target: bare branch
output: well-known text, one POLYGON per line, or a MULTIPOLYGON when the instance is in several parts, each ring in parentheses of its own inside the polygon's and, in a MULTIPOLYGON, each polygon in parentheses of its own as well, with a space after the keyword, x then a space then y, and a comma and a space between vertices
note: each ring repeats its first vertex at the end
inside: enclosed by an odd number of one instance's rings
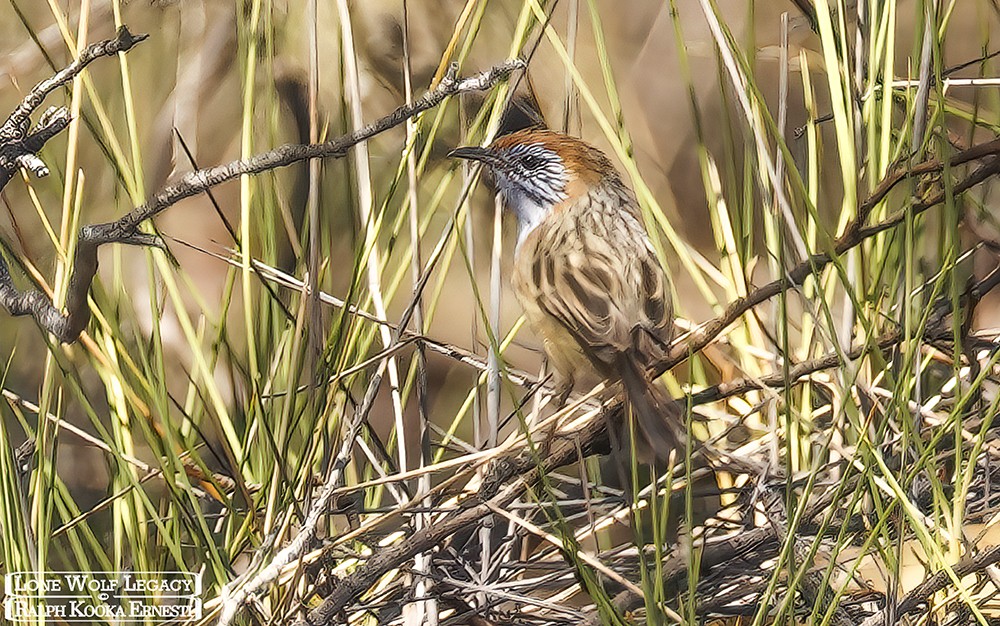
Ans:
MULTIPOLYGON (((45 295, 33 290, 22 293, 14 285, 6 265, 0 269, 0 301, 13 316, 31 315, 42 328, 64 343, 74 342, 89 322, 90 313, 87 304, 87 296, 97 269, 97 250, 102 244, 113 243, 165 248, 161 238, 138 231, 140 225, 181 200, 203 193, 215 186, 241 176, 261 173, 312 158, 342 157, 352 147, 438 105, 448 97, 462 93, 489 89, 525 65, 521 59, 512 59, 471 77, 460 79, 456 77, 457 66, 453 66, 439 84, 419 98, 357 131, 320 144, 288 144, 250 158, 191 172, 183 176, 179 181, 160 190, 148 201, 114 222, 85 226, 80 229, 72 274, 67 294, 65 313, 56 309, 45 295)), ((81 59, 49 80, 41 83, 10 118, 3 128, 18 126, 25 115, 36 107, 39 98, 72 77, 71 67, 77 74, 84 64, 81 59)), ((142 38, 131 36, 125 28, 119 30, 119 38, 91 46, 97 51, 86 56, 88 63, 100 53, 108 54, 126 50, 142 38)), ((30 136, 42 143, 65 126, 58 123, 60 116, 53 116, 53 121, 30 136)), ((0 157, 0 171, 4 163, 0 157)))
MULTIPOLYGON (((947 570, 939 570, 905 595, 896 606, 894 613, 897 619, 917 610, 934 594, 946 588, 951 584, 952 579, 947 570)), ((950 568, 955 576, 960 579, 968 575, 981 572, 1000 561, 1000 546, 994 546, 974 556, 969 556, 950 568)), ((863 622, 861 626, 883 626, 886 622, 887 613, 882 611, 870 617, 863 622)))
POLYGON ((960 195, 1000 173, 1000 137, 957 154, 951 160, 951 165, 958 166, 976 160, 987 159, 965 178, 954 184, 950 190, 940 192, 929 198, 915 202, 907 210, 902 210, 875 224, 864 227, 863 222, 873 207, 883 200, 893 187, 913 172, 928 173, 940 171, 942 166, 933 159, 910 168, 893 170, 877 187, 875 192, 859 206, 859 218, 845 229, 842 235, 834 242, 831 253, 814 254, 787 272, 785 276, 752 290, 745 296, 730 302, 723 314, 705 323, 685 340, 675 344, 668 357, 651 369, 650 374, 653 378, 660 376, 691 354, 698 352, 714 340, 730 325, 751 309, 788 289, 802 285, 809 276, 817 273, 832 261, 872 236, 900 225, 908 214, 918 215, 937 205, 944 203, 947 197, 960 195))
POLYGON ((30 116, 43 102, 50 93, 74 79, 92 62, 100 58, 128 51, 136 44, 146 39, 147 35, 132 35, 126 27, 122 26, 114 38, 95 43, 85 48, 73 62, 53 76, 38 83, 25 97, 0 127, 0 188, 4 187, 21 167, 32 171, 36 176, 43 177, 48 174, 48 169, 36 154, 48 140, 66 128, 69 122, 69 111, 64 107, 52 107, 45 112, 36 128, 29 133, 30 116))
POLYGON ((136 44, 148 38, 147 34, 133 35, 124 24, 118 29, 115 38, 101 41, 86 47, 75 60, 53 76, 40 82, 33 87, 0 128, 0 141, 7 142, 24 136, 29 126, 29 117, 42 103, 50 93, 72 80, 83 71, 88 64, 102 57, 112 56, 120 52, 127 52, 136 44))
POLYGON ((456 79, 457 66, 453 65, 444 79, 434 88, 410 104, 399 107, 395 111, 356 131, 327 142, 316 144, 287 144, 270 151, 223 165, 197 170, 184 175, 179 181, 160 190, 146 203, 114 222, 86 227, 81 231, 81 236, 96 244, 115 242, 132 235, 143 221, 154 217, 165 209, 182 200, 202 193, 220 184, 241 176, 261 173, 313 158, 343 157, 354 146, 403 123, 408 119, 437 106, 448 97, 467 92, 488 90, 525 64, 521 59, 513 59, 497 65, 489 70, 468 78, 456 79))
POLYGON ((66 128, 69 122, 69 111, 64 107, 52 107, 44 113, 35 129, 29 132, 31 114, 35 112, 49 94, 78 76, 89 64, 97 59, 130 50, 134 45, 146 39, 147 35, 132 35, 126 27, 122 25, 114 38, 95 43, 85 48, 73 62, 53 76, 38 83, 29 92, 0 127, 0 190, 7 184, 20 168, 24 167, 39 177, 48 175, 48 169, 36 155, 47 141, 66 128))

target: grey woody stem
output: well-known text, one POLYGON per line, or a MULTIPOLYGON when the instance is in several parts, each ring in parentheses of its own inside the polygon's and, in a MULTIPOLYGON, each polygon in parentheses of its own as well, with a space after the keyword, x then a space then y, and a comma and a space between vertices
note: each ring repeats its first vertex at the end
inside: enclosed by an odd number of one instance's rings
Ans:
MULTIPOLYGON (((489 70, 467 78, 456 78, 457 67, 453 65, 439 84, 414 101, 356 131, 327 142, 315 144, 287 144, 250 158, 186 173, 176 182, 161 189, 145 203, 114 222, 84 226, 80 231, 64 311, 57 310, 48 297, 36 290, 20 291, 15 286, 5 261, 0 257, 0 303, 14 316, 31 315, 40 327, 64 343, 74 343, 89 321, 90 315, 87 297, 97 270, 97 250, 102 244, 113 243, 165 248, 163 241, 157 236, 141 232, 140 225, 181 200, 200 194, 220 184, 243 175, 257 174, 313 158, 336 158, 345 156, 350 148, 388 130, 460 93, 488 90, 525 64, 521 59, 514 59, 498 64, 489 70)), ((87 48, 78 59, 51 78, 38 84, 0 128, 0 189, 22 165, 31 165, 36 174, 42 174, 44 167, 34 154, 47 140, 66 127, 69 116, 53 114, 34 133, 27 134, 28 117, 51 91, 70 80, 94 59, 126 51, 147 36, 133 36, 123 26, 115 39, 104 41, 87 48)))

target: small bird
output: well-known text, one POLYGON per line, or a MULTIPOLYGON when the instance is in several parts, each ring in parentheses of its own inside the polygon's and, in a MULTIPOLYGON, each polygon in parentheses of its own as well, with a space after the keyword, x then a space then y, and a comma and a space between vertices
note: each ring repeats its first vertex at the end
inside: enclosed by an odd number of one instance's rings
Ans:
POLYGON ((647 378, 647 369, 665 355, 672 336, 673 316, 670 281, 657 257, 643 223, 635 197, 604 153, 581 140, 549 130, 526 129, 499 137, 488 147, 463 147, 453 150, 449 156, 482 162, 492 174, 506 207, 516 216, 518 225, 512 284, 532 330, 542 339, 547 358, 558 374, 559 402, 563 404, 575 385, 607 381, 612 388, 621 388, 647 446, 656 458, 665 460, 680 441, 678 410, 647 378))

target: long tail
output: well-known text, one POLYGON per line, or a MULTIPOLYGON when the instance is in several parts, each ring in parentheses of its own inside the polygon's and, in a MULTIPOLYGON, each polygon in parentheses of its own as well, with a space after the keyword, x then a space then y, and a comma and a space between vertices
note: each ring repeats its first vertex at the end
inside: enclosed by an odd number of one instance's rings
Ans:
POLYGON ((645 443, 650 447, 650 451, 657 460, 668 461, 671 450, 677 450, 679 454, 683 454, 683 421, 677 405, 667 397, 665 392, 649 382, 643 370, 634 358, 623 353, 618 360, 619 372, 625 393, 626 407, 630 407, 645 443))

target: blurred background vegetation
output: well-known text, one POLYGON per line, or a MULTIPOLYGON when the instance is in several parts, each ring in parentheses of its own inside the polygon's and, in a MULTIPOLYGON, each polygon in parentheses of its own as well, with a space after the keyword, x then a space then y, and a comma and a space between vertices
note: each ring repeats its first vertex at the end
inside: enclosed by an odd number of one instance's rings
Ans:
MULTIPOLYGON (((151 38, 126 55, 100 60, 48 104, 69 106, 75 122, 41 152, 53 175, 16 179, 3 190, 0 233, 19 282, 63 294, 76 229, 123 215, 181 172, 244 158, 282 144, 327 140, 386 114, 435 83, 453 60, 465 76, 515 56, 528 59, 528 71, 508 87, 453 99, 336 160, 300 164, 223 186, 175 205, 154 221, 173 254, 106 245, 92 296, 94 319, 81 342, 60 346, 28 319, 3 318, 0 340, 4 369, 2 570, 202 571, 210 610, 222 585, 260 566, 295 534, 378 365, 387 375, 342 479, 348 485, 429 466, 423 477, 352 490, 323 524, 323 538, 295 596, 287 579, 240 619, 279 624, 376 550, 454 510, 451 491, 403 516, 390 513, 453 476, 474 492, 486 466, 478 456, 437 470, 435 464, 508 441, 550 412, 517 381, 540 376, 541 355, 508 288, 512 224, 497 221, 488 181, 444 157, 449 149, 540 121, 584 138, 607 152, 631 182, 674 281, 682 331, 719 314, 727 303, 830 246, 889 171, 995 138, 1000 127, 1000 9, 994 0, 791 1, 614 0, 177 0, 12 0, 0 6, 0 110, 11 111, 30 87, 123 23, 151 38), (409 328, 444 349, 394 348, 392 325, 416 305, 409 328), (279 273, 317 287, 349 307, 315 301, 279 273), (339 544, 336 539, 362 522, 370 533, 339 544), (413 284, 426 271, 428 282, 417 300, 413 284)), ((941 175, 908 179, 873 210, 870 222, 886 219, 940 188, 948 200, 838 257, 800 287, 757 308, 663 381, 677 398, 722 382, 785 374, 787 384, 696 407, 692 436, 769 468, 766 476, 726 469, 695 477, 689 463, 630 510, 605 459, 583 458, 514 510, 565 543, 557 548, 501 516, 424 560, 393 571, 343 618, 362 623, 427 622, 576 624, 624 587, 603 569, 591 585, 576 549, 592 554, 646 592, 646 605, 627 618, 661 624, 675 618, 830 624, 849 598, 857 620, 996 540, 988 466, 995 452, 993 373, 997 301, 989 295, 975 310, 976 345, 964 345, 959 327, 945 350, 919 340, 938 299, 958 303, 968 284, 996 267, 996 182, 956 197, 948 191, 966 170, 946 168, 941 175), (757 561, 698 588, 696 537, 770 524, 756 496, 762 485, 776 485, 790 521, 783 537, 797 535, 795 507, 844 484, 836 515, 802 545, 782 540, 757 561), (861 353, 804 382, 791 379, 789 365, 861 345, 861 353), (803 608, 796 572, 819 572, 835 597, 803 608), (693 575, 673 590, 657 574, 668 554, 688 559, 693 575), (706 603, 706 589, 736 581, 745 586, 731 603, 706 603), (873 339, 901 328, 899 345, 880 350, 873 339)), ((978 579, 938 597, 952 614, 984 623, 996 589, 978 579)), ((565 424, 587 407, 565 410, 565 424)))

